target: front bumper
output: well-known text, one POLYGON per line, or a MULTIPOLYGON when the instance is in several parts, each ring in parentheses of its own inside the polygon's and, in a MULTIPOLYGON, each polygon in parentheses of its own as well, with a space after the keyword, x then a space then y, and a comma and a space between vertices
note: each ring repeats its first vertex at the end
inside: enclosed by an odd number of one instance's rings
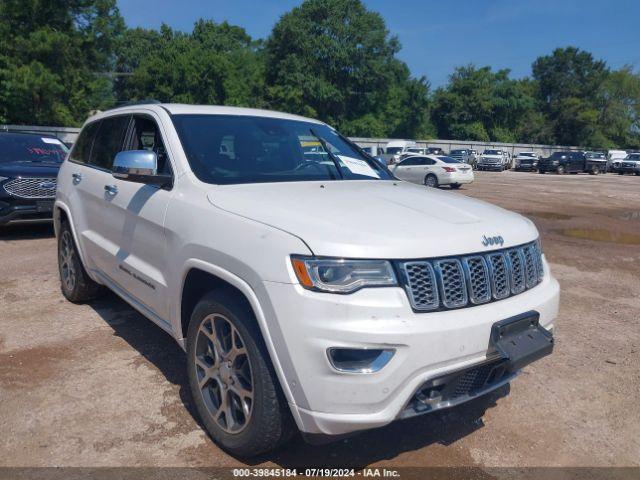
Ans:
POLYGON ((476 165, 479 170, 501 170, 505 167, 501 164, 496 164, 480 163, 476 165))
POLYGON ((515 166, 515 170, 518 171, 536 171, 539 165, 535 164, 520 164, 515 166))
POLYGON ((14 222, 27 221, 47 221, 52 219, 52 215, 54 199, 42 199, 35 200, 27 199, 19 199, 11 197, 0 197, 0 225, 3 225, 14 222))
POLYGON ((275 310, 276 318, 284 337, 284 346, 293 362, 299 383, 288 381, 296 403, 291 405, 301 431, 314 434, 337 435, 383 426, 405 415, 408 405, 425 382, 449 373, 485 362, 497 354, 489 346, 492 325, 497 321, 533 310, 540 314, 540 324, 547 329, 551 329, 558 310, 559 288, 557 281, 547 273, 545 279, 532 289, 500 301, 463 309, 425 313, 412 312, 405 290, 398 288, 368 288, 349 295, 337 295, 308 291, 298 285, 270 282, 264 283, 275 310), (374 373, 355 373, 339 372, 331 366, 326 353, 330 347, 395 349, 395 354, 384 368, 374 373))

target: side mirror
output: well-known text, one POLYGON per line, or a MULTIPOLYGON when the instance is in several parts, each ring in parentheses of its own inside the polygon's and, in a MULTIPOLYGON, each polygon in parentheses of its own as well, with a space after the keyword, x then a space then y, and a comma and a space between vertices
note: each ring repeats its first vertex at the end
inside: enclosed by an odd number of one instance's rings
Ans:
POLYGON ((143 150, 120 151, 115 157, 112 172, 113 177, 121 180, 155 185, 163 187, 171 184, 172 179, 172 175, 160 174, 157 173, 157 156, 155 152, 143 150))

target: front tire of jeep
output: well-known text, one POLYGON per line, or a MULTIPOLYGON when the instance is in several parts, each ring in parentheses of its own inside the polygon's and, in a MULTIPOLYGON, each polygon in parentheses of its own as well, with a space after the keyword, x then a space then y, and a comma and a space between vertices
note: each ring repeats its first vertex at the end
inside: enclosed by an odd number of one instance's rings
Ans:
POLYGON ((98 284, 91 279, 83 266, 73 235, 70 225, 67 221, 63 221, 60 226, 60 230, 58 238, 58 262, 61 285, 61 290, 65 298, 74 303, 83 303, 99 297, 104 292, 104 287, 98 284))
POLYGON ((190 388, 200 419, 215 442, 228 452, 241 457, 251 457, 274 449, 286 442, 295 431, 289 408, 280 387, 252 311, 233 292, 213 291, 203 297, 193 310, 187 333, 187 365, 190 388))

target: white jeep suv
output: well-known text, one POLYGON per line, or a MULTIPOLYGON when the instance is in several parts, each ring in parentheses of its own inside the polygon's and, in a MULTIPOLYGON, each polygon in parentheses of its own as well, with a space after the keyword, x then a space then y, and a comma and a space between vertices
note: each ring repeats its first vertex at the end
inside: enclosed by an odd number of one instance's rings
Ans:
POLYGON ((542 254, 536 227, 524 217, 477 200, 401 181, 325 123, 284 113, 227 107, 148 104, 118 108, 90 117, 60 171, 54 212, 62 292, 71 302, 87 302, 108 287, 177 340, 188 356, 186 376, 202 422, 215 441, 233 454, 249 456, 275 448, 298 429, 309 439, 317 440, 386 425, 395 420, 452 406, 504 386, 527 364, 551 352, 553 323, 558 310, 559 288, 542 254), (307 155, 301 145, 317 141, 325 154, 307 155))

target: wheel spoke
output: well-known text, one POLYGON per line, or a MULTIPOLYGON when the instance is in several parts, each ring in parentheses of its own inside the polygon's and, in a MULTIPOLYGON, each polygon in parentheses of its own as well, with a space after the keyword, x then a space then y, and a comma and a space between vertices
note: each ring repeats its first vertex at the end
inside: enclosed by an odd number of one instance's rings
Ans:
POLYGON ((223 430, 229 433, 238 433, 247 426, 251 417, 254 399, 252 369, 247 349, 244 340, 232 321, 221 314, 215 313, 206 317, 199 327, 194 361, 200 390, 210 415, 223 430))

